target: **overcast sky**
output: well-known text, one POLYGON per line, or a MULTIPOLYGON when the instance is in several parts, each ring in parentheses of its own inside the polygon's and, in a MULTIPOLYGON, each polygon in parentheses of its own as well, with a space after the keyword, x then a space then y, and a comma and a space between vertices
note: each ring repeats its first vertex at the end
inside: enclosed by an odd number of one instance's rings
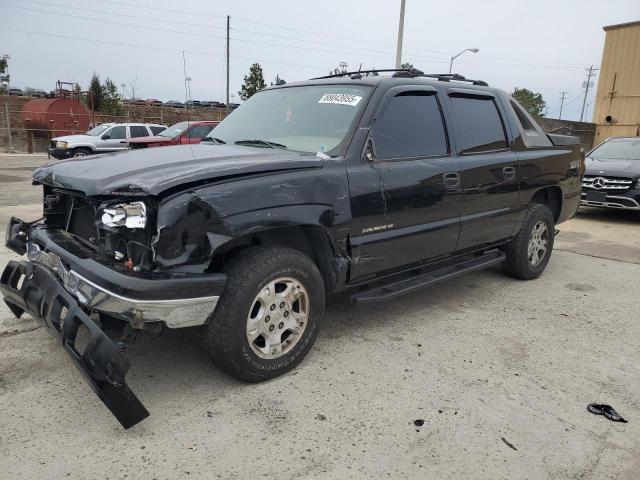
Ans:
MULTIPOLYGON (((53 90, 56 80, 77 81, 85 89, 93 72, 110 77, 119 85, 137 79, 136 97, 185 100, 182 50, 186 51, 186 74, 191 77, 192 99, 225 101, 225 15, 231 15, 231 100, 239 101, 237 92, 252 62, 261 63, 268 84, 278 74, 288 82, 326 74, 344 60, 350 69, 394 66, 400 0, 325 0, 321 1, 281 0, 261 1, 143 0, 134 6, 124 0, 0 0, 0 54, 9 53, 12 86, 53 90)), ((511 91, 516 86, 538 91, 546 99, 549 117, 557 116, 561 90, 567 92, 563 118, 579 118, 586 66, 600 64, 604 39, 603 25, 640 20, 640 0, 457 0, 453 1, 407 0, 403 59, 426 72, 448 72, 449 57, 466 48, 480 48, 479 54, 467 53, 455 60, 454 71, 511 91)))

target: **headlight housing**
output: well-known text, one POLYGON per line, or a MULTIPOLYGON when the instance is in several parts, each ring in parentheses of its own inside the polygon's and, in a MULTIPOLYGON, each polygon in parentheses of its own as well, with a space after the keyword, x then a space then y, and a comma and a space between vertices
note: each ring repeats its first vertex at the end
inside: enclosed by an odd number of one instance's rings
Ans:
POLYGON ((68 142, 64 141, 56 141, 56 148, 61 149, 66 149, 68 145, 68 142))
POLYGON ((101 220, 102 224, 108 227, 123 227, 131 229, 144 229, 147 221, 147 210, 146 205, 142 202, 138 201, 136 202, 124 203, 105 206, 102 210, 101 220))

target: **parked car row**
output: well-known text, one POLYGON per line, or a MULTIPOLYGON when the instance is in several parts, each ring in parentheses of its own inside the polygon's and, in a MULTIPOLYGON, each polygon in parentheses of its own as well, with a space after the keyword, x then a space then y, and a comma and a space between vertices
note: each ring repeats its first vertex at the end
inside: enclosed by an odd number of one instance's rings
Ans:
MULTIPOLYGON (((129 98, 122 101, 123 105, 150 106, 161 106, 173 108, 185 108, 189 107, 210 108, 226 108, 226 104, 218 101, 210 101, 190 100, 183 102, 175 100, 171 100, 164 102, 158 99, 148 98, 149 99, 135 98, 129 98)), ((47 92, 43 90, 23 90, 19 88, 11 88, 7 90, 7 94, 13 96, 27 96, 39 98, 53 98, 57 95, 55 91, 47 92)), ((72 92, 67 90, 60 90, 58 94, 67 95, 71 95, 72 92)), ((236 103, 229 103, 229 108, 234 109, 240 105, 236 103)))
POLYGON ((156 124, 130 123, 103 123, 83 134, 63 136, 51 139, 48 149, 49 155, 57 159, 76 158, 83 157, 94 154, 113 152, 130 149, 198 143, 220 122, 214 121, 193 121, 178 123, 168 128, 164 125, 156 124))
MULTIPOLYGON (((213 108, 226 108, 226 106, 223 102, 213 101, 209 101, 189 100, 185 102, 181 102, 176 100, 169 100, 171 101, 164 102, 161 106, 176 108, 198 107, 213 108)), ((229 109, 234 109, 240 105, 236 103, 229 103, 229 109)))
POLYGON ((18 88, 11 88, 7 90, 7 94, 13 96, 27 96, 39 98, 45 98, 51 95, 45 91, 41 90, 37 90, 31 89, 23 91, 22 89, 18 88))

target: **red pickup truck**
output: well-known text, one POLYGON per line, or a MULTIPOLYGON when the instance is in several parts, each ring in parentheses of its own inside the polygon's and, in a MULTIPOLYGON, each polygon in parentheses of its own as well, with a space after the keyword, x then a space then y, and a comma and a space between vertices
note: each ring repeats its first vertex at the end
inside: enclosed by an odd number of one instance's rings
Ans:
POLYGON ((197 144, 220 122, 216 121, 191 121, 189 122, 181 122, 169 127, 155 136, 140 137, 132 139, 129 144, 131 149, 164 146, 186 144, 197 144))

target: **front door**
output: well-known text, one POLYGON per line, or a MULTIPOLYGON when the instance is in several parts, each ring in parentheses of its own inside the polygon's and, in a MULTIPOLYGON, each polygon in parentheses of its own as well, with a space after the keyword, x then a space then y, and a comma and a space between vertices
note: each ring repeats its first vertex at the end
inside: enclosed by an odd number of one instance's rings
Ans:
POLYGON ((457 251, 472 250, 509 238, 512 234, 517 217, 520 173, 520 167, 516 153, 510 150, 506 127, 502 117, 497 99, 489 92, 460 88, 451 88, 448 92, 455 123, 455 130, 458 146, 457 153, 462 173, 461 231, 457 247, 457 251))
POLYGON ((123 150, 128 148, 127 129, 125 125, 117 125, 112 127, 104 133, 102 134, 98 143, 97 150, 106 152, 109 151, 123 150))
POLYGON ((361 281, 381 273, 423 262, 446 257, 454 252, 459 232, 459 206, 461 195, 460 171, 458 159, 451 156, 449 140, 436 90, 432 87, 423 86, 407 87, 391 88, 381 103, 372 124, 365 158, 361 164, 348 168, 353 226, 351 241, 352 256, 351 281, 361 281))

